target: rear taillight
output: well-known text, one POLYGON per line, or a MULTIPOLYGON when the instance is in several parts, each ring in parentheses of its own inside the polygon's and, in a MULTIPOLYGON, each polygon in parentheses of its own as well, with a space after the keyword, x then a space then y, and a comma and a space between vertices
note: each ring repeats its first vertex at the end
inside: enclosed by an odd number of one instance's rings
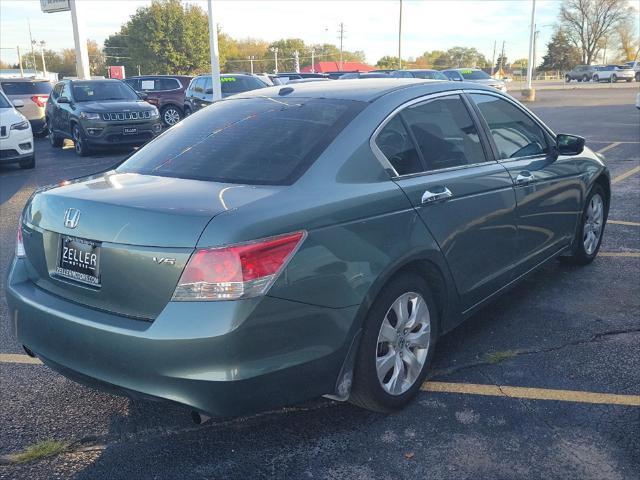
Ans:
POLYGON ((27 255, 26 254, 23 242, 22 224, 22 220, 20 220, 16 237, 15 256, 18 258, 23 258, 27 255))
POLYGON ((36 95, 31 97, 31 100, 39 107, 43 107, 45 106, 48 99, 48 95, 36 95))
POLYGON ((194 252, 183 272, 173 296, 173 301, 209 301, 241 299, 264 295, 287 264, 306 236, 304 231, 220 248, 199 249, 194 252))

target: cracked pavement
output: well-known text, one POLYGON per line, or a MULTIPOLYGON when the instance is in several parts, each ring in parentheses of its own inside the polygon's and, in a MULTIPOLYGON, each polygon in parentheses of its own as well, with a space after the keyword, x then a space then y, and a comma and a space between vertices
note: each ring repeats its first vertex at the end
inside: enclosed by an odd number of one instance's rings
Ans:
MULTIPOLYGON (((199 427, 192 424, 187 410, 168 404, 128 400, 84 388, 39 365, 0 363, 0 455, 11 454, 47 438, 73 443, 63 455, 19 465, 0 464, 0 479, 201 479, 205 478, 244 479, 388 479, 411 478, 446 479, 636 479, 640 477, 640 407, 447 393, 423 392, 406 410, 385 416, 324 399, 243 418, 215 419, 199 427)), ((556 389, 630 395, 640 394, 640 257, 601 257, 588 267, 575 267, 552 262, 439 340, 431 377, 434 381, 556 389), (513 351, 500 361, 487 361, 487 354, 513 351)), ((604 153, 614 178, 640 164, 640 113, 633 106, 637 88, 540 91, 532 108, 553 130, 585 135, 589 146, 597 151, 614 142, 623 142, 604 153)), ((0 166, 0 288, 4 288, 6 270, 11 257, 18 214, 35 187, 103 169, 126 155, 123 151, 80 160, 71 149, 54 152, 44 140, 37 140, 38 166, 31 172, 0 166)), ((640 173, 615 184, 609 219, 640 223, 640 173)), ((608 224, 602 249, 611 252, 640 252, 640 226, 608 224)), ((0 353, 23 353, 9 334, 6 302, 0 299, 0 353)))

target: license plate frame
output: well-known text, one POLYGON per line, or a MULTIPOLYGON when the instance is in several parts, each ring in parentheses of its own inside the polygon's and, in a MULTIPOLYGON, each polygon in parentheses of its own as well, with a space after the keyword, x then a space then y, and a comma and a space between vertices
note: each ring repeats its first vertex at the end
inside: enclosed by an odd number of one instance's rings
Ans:
POLYGON ((123 127, 123 135, 136 135, 138 134, 138 130, 137 127, 123 127))
POLYGON ((59 246, 55 272, 57 276, 97 288, 101 288, 101 268, 100 264, 101 250, 101 243, 66 235, 61 235, 59 246))

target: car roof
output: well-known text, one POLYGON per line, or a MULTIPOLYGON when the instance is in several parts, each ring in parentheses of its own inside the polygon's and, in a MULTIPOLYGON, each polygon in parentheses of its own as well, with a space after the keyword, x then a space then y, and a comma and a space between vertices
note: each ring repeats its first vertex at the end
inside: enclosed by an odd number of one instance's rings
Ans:
POLYGON ((9 77, 2 77, 1 79, 0 77, 0 82, 47 82, 52 83, 51 80, 42 78, 28 77, 15 77, 17 78, 9 77))
POLYGON ((475 67, 471 67, 465 68, 466 67, 463 67, 459 68, 452 68, 444 70, 445 71, 452 71, 475 70, 482 70, 480 69, 475 67))
POLYGON ((405 71, 414 72, 440 72, 440 70, 434 69, 408 69, 405 71))
MULTIPOLYGON (((248 98, 257 97, 280 98, 324 98, 372 102, 384 95, 399 90, 414 88, 419 91, 416 96, 450 90, 458 90, 466 88, 473 89, 481 88, 478 84, 467 82, 417 79, 413 78, 371 78, 317 82, 297 83, 293 85, 280 85, 236 94, 232 98, 248 98), (282 89, 283 95, 279 94, 282 89)), ((485 89, 492 91, 489 87, 485 89)))
POLYGON ((191 76, 187 75, 174 75, 164 74, 160 74, 158 75, 140 75, 127 77, 126 79, 135 79, 154 78, 192 78, 191 76))

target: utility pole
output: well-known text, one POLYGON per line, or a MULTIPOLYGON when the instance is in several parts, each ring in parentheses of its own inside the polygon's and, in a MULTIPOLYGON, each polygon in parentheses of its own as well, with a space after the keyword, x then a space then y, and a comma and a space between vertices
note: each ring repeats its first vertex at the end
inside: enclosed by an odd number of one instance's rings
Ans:
POLYGON ((311 48, 311 73, 315 73, 315 49, 313 48, 311 48))
POLYGON ((253 74, 254 74, 254 63, 255 56, 249 56, 248 59, 250 63, 250 73, 253 74))
POLYGON ((31 58, 35 73, 36 77, 37 75, 37 67, 35 59, 35 55, 34 48, 35 42, 32 37, 30 22, 28 18, 28 23, 29 35, 31 47, 31 58))
POLYGON ((275 62, 274 74, 278 75, 278 47, 274 47, 270 50, 274 52, 275 62))
POLYGON ((17 52, 19 63, 20 73, 22 79, 24 76, 24 74, 22 62, 22 58, 19 45, 18 47, 17 45, 17 52))
POLYGON ((80 3, 76 0, 69 0, 72 19, 72 26, 73 30, 75 47, 77 76, 81 79, 90 79, 90 70, 86 36, 84 33, 84 23, 81 18, 82 9, 80 7, 80 14, 78 11, 78 7, 80 3))
POLYGON ((344 30, 344 26, 343 22, 340 22, 340 28, 339 32, 340 36, 340 49, 339 66, 339 70, 342 71, 343 69, 343 46, 344 30))
POLYGON ((402 32, 402 8, 403 4, 402 0, 400 0, 399 5, 399 20, 398 41, 398 69, 402 68, 401 46, 402 32))
POLYGON ((527 88, 522 91, 523 100, 528 101, 535 101, 535 91, 532 85, 534 54, 535 26, 535 0, 532 0, 532 8, 530 28, 529 55, 527 69, 527 88))
POLYGON ((212 87, 213 101, 218 101, 222 99, 219 54, 218 38, 217 23, 214 21, 212 0, 208 0, 209 41, 212 79, 212 87))
POLYGON ((501 53, 499 60, 500 67, 498 68, 499 72, 503 70, 504 63, 505 57, 505 42, 503 39, 501 53))
POLYGON ((296 73, 300 73, 299 54, 299 53, 297 50, 293 52, 294 58, 294 68, 296 73))
POLYGON ((493 78, 495 66, 495 62, 496 44, 496 40, 494 40, 493 54, 492 58, 491 69, 491 75, 493 78))
POLYGON ((533 57, 533 75, 535 75, 536 66, 537 48, 538 36, 540 32, 541 31, 535 30, 534 36, 533 57))
POLYGON ((40 47, 41 59, 42 61, 43 75, 46 79, 47 76, 47 73, 44 55, 44 49, 45 41, 40 41, 39 43, 40 47))

